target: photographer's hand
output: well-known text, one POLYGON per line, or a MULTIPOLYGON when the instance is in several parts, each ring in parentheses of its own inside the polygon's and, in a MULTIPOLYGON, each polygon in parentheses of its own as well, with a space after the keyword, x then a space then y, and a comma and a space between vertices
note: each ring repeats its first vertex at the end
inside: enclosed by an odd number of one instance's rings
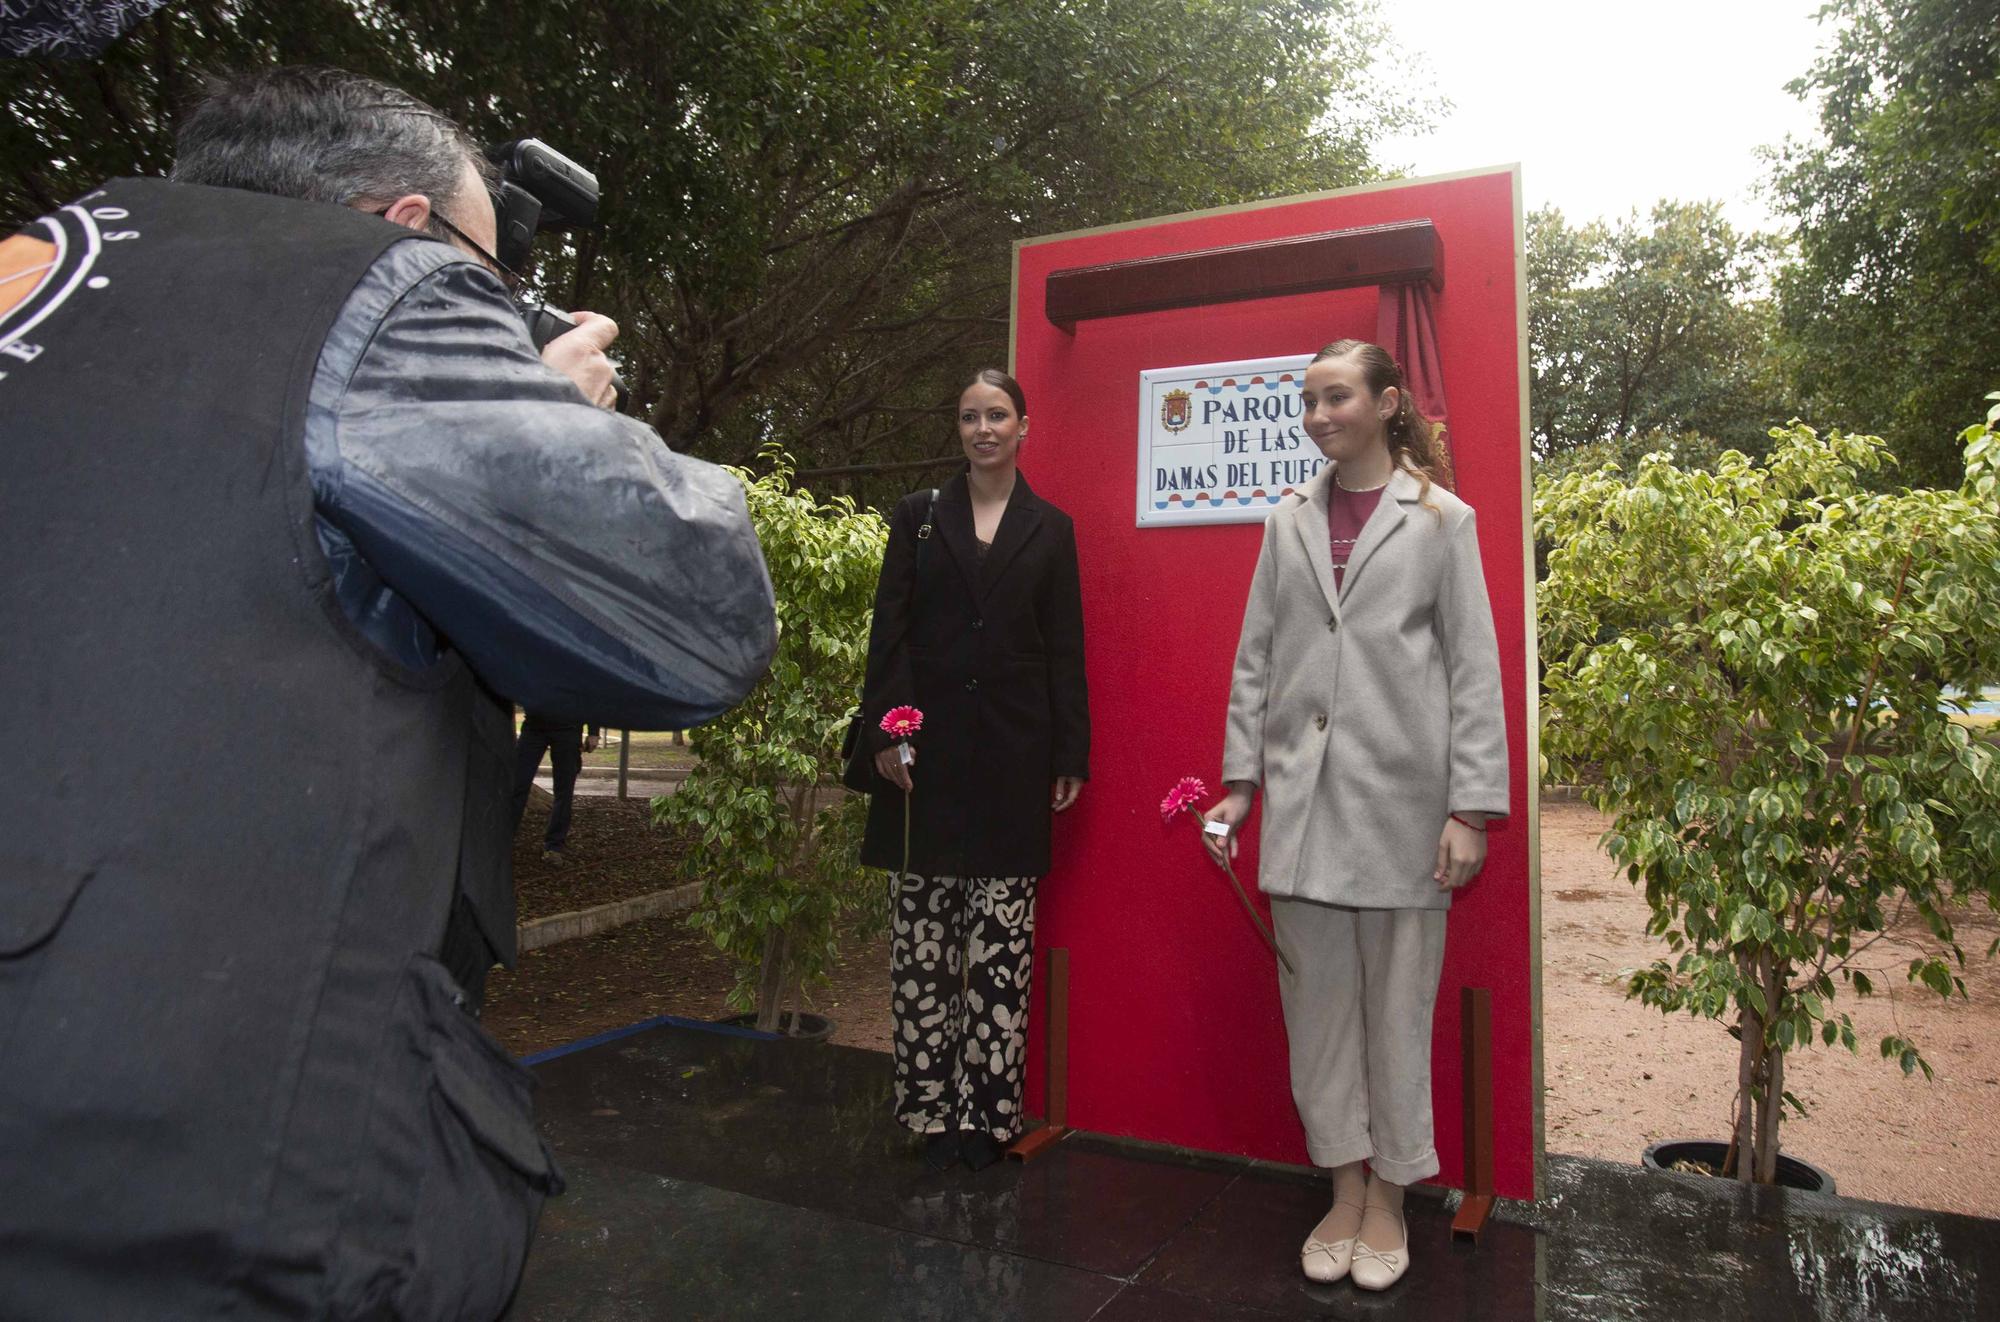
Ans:
POLYGON ((571 379, 592 403, 608 409, 614 406, 616 397, 613 381, 613 366, 604 352, 620 333, 617 323, 610 318, 586 311, 570 313, 577 328, 555 338, 540 352, 543 362, 571 379))

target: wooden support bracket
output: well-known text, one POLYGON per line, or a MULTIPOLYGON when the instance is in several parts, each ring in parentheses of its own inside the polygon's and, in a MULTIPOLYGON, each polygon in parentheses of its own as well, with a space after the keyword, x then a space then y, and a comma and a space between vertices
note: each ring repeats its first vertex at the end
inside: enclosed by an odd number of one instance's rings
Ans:
POLYGON ((1073 335, 1077 322, 1088 319, 1330 290, 1425 281, 1435 289, 1442 287, 1442 243, 1433 222, 1425 219, 1277 239, 1056 271, 1045 277, 1045 315, 1052 324, 1073 335))
POLYGON ((1044 1039, 1045 1124, 1026 1133, 1009 1146, 1007 1156, 1024 1162, 1044 1153, 1066 1136, 1068 1037, 1067 1028, 1069 953, 1067 947, 1049 950, 1045 1000, 1046 1020, 1044 1039))
POLYGON ((1495 1199, 1491 1008, 1489 989, 1466 987, 1461 989, 1462 1093, 1466 1187, 1463 1200, 1453 1220, 1452 1234, 1477 1240, 1490 1215, 1495 1199))

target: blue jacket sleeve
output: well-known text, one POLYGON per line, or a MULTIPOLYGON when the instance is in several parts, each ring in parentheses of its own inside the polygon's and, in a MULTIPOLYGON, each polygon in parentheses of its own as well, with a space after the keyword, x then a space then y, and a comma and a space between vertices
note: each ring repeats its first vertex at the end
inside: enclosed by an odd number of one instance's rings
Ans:
POLYGON ((309 409, 307 431, 318 515, 346 535, 385 584, 408 601, 499 695, 546 716, 634 729, 680 728, 712 718, 742 699, 765 672, 777 642, 772 589, 739 482, 716 466, 676 454, 649 427, 590 405, 567 379, 541 363, 510 301, 490 274, 446 245, 417 240, 394 245, 350 300, 323 354, 309 409))

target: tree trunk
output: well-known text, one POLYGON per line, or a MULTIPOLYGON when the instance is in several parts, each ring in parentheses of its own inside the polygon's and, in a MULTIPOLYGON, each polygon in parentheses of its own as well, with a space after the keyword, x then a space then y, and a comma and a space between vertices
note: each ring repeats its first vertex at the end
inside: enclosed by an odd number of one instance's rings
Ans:
MULTIPOLYGON (((1730 1152, 1722 1173, 1747 1182, 1755 1179, 1755 1092, 1763 1051, 1763 1017, 1746 1006, 1740 1013, 1738 1024, 1740 1037, 1737 1103, 1730 1152)), ((1739 968, 1746 961, 1739 960, 1739 968)))
POLYGON ((1754 1177, 1757 1183, 1775 1184, 1777 1159, 1779 1154, 1779 1125, 1782 1117, 1784 1056, 1782 1051, 1773 1050, 1766 1053, 1763 1093, 1759 1105, 1757 1144, 1757 1159, 1754 1177))
MULTIPOLYGON (((1766 1043, 1766 1018, 1745 1007, 1739 1018, 1740 1043, 1737 1109, 1729 1156, 1723 1173, 1745 1182, 1774 1184, 1779 1144, 1778 1132, 1783 1102, 1783 1052, 1766 1043)), ((1767 1010, 1778 1004, 1787 970, 1780 968, 1768 948, 1751 957, 1739 955, 1739 970, 1764 996, 1767 1010)))
POLYGON ((759 977, 756 1029, 763 1032, 777 1032, 785 989, 790 939, 788 929, 772 923, 766 927, 765 946, 759 977))
MULTIPOLYGON (((796 1003, 799 978, 795 976, 790 955, 794 934, 790 925, 767 925, 765 947, 758 985, 757 1030, 767 1032, 777 1031, 788 994, 796 1003)), ((794 828, 793 847, 789 863, 789 871, 795 877, 811 847, 811 786, 781 790, 794 828)))
MULTIPOLYGON (((1755 1181, 1764 1184, 1774 1183, 1779 1146, 1779 1128, 1782 1117, 1784 1056, 1782 1048, 1767 1048, 1763 1053, 1756 1144, 1755 1181)), ((1776 1007, 1782 989, 1783 971, 1777 968, 1770 951, 1760 954, 1760 969, 1767 1006, 1776 1007)))

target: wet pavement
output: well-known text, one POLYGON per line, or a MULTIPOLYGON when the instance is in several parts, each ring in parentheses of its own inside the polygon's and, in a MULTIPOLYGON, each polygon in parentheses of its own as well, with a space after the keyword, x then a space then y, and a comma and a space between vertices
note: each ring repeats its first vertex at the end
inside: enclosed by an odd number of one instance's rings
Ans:
MULTIPOLYGON (((685 773, 648 768, 634 771, 628 775, 626 798, 648 799, 676 792, 685 778, 685 773)), ((580 776, 573 792, 580 797, 617 797, 618 786, 614 767, 608 775, 601 774, 580 776)), ((553 780, 549 774, 538 774, 535 785, 553 795, 553 780)))
POLYGON ((1075 1135, 1032 1163, 1004 1162, 982 1173, 929 1171, 916 1156, 915 1140, 889 1120, 890 1059, 881 1053, 665 1024, 540 1059, 538 1110, 570 1179, 570 1193, 547 1204, 512 1322, 623 1322, 627 1319, 1010 1319, 1142 1322, 1287 1318, 1815 1320, 1819 1322, 1953 1322, 2000 1318, 2000 1223, 1570 1158, 1550 1158, 1548 1196, 1536 1204, 1504 1203, 1477 1247, 1449 1236, 1456 1195, 1418 1188, 1408 1199, 1413 1264, 1409 1277, 1384 1295, 1306 1283, 1297 1271, 1296 1247, 1327 1206, 1324 1178, 1301 1170, 1075 1135))

